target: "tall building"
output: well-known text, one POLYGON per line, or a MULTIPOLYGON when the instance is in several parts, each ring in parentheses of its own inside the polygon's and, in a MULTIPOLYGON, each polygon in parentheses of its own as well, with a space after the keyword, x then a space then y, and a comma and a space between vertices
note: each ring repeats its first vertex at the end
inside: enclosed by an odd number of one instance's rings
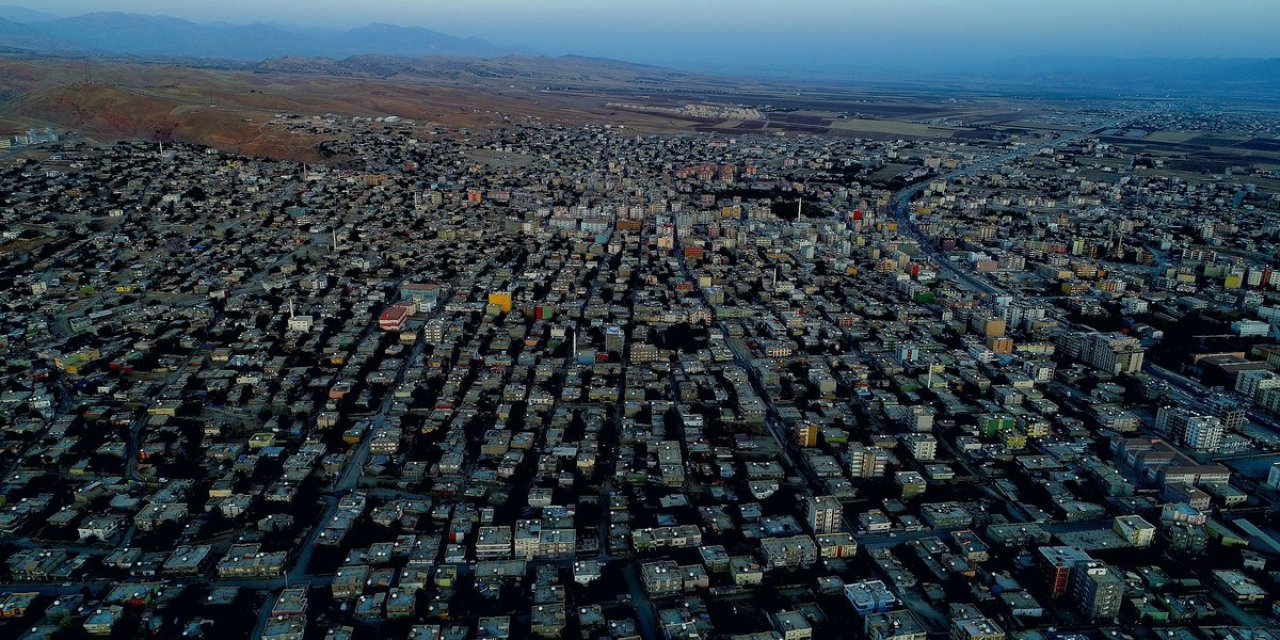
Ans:
POLYGON ((1216 451, 1220 448, 1224 427, 1221 419, 1211 416, 1203 415, 1189 409, 1173 406, 1165 406, 1158 409, 1155 424, 1156 430, 1166 435, 1172 440, 1198 451, 1216 451))
POLYGON ((887 452, 877 447, 869 447, 860 443, 850 445, 848 452, 848 463, 850 475, 854 478, 868 478, 883 477, 886 472, 889 459, 887 452))
POLYGON ((815 424, 809 422, 805 422, 794 426, 795 439, 798 446, 805 448, 811 448, 818 446, 818 436, 820 432, 820 428, 815 424))
POLYGON ((1078 564, 1092 561, 1091 557, 1082 549, 1078 547, 1062 546, 1047 546, 1038 549, 1040 568, 1052 596, 1057 597, 1065 594, 1068 590, 1073 568, 1078 564))
POLYGON ((808 525, 815 534, 839 532, 841 528, 843 509, 839 501, 834 496, 811 496, 806 499, 806 516, 808 525))
POLYGON ((936 458, 937 446, 937 440, 932 435, 923 433, 911 433, 901 437, 903 443, 911 454, 914 459, 921 461, 931 461, 936 458))
POLYGON ((1140 342, 1135 338, 1118 334, 1106 334, 1095 332, 1070 332, 1061 335, 1058 342, 1064 353, 1102 371, 1115 375, 1136 373, 1142 369, 1145 351, 1140 342))
POLYGON ((1183 443, 1194 450, 1201 451, 1216 452, 1220 447, 1224 428, 1222 423, 1218 418, 1209 416, 1202 416, 1189 421, 1182 439, 1183 443))
POLYGON ((1280 376, 1274 372, 1265 370, 1253 370, 1251 371, 1243 371, 1238 375, 1235 387, 1236 391, 1250 398, 1256 398, 1262 390, 1280 388, 1280 376))
POLYGON ((1207 545, 1207 533, 1203 525, 1184 522, 1172 522, 1167 524, 1163 533, 1165 548, 1170 551, 1183 552, 1193 556, 1203 553, 1207 545))
POLYGON ((1110 620, 1115 618, 1119 613, 1124 593, 1124 582, 1117 572, 1101 562, 1088 561, 1076 564, 1072 571, 1070 583, 1070 591, 1072 599, 1080 611, 1091 620, 1110 620))
POLYGON ((1139 372, 1142 368, 1145 351, 1137 339, 1130 337, 1113 334, 1093 334, 1088 343, 1087 362, 1101 370, 1115 374, 1139 372))

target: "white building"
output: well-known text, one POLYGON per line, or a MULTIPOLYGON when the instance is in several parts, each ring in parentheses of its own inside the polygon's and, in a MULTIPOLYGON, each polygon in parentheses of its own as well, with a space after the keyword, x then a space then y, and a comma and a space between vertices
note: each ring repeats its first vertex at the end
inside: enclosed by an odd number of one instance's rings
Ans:
POLYGON ((1233 332, 1242 337, 1266 337, 1270 332, 1271 327, 1269 323, 1255 320, 1241 320, 1232 322, 1231 327, 1233 332))

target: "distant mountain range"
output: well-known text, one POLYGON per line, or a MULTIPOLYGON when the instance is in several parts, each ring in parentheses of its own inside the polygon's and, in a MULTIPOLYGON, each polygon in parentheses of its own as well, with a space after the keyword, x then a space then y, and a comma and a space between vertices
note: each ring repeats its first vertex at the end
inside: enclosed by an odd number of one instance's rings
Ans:
MULTIPOLYGON (((24 50, 37 54, 127 56, 150 60, 218 61, 261 70, 372 77, 435 72, 476 77, 553 76, 539 66, 552 61, 525 47, 499 45, 475 38, 461 38, 422 28, 375 24, 344 30, 309 29, 277 24, 201 24, 178 18, 121 13, 96 13, 67 17, 11 6, 0 6, 0 51, 24 50), (511 57, 538 57, 537 65, 524 60, 511 68, 490 69, 470 62, 511 57), (463 69, 424 60, 439 57, 459 59, 463 69)), ((938 61, 927 63, 881 58, 878 64, 855 56, 795 67, 792 61, 762 58, 750 64, 718 65, 715 61, 690 59, 676 66, 686 71, 784 82, 917 84, 968 90, 1084 96, 1244 96, 1271 101, 1280 93, 1280 59, 1196 59, 1041 56, 1028 58, 938 61)), ((596 70, 605 60, 564 57, 554 64, 556 73, 567 73, 566 65, 590 63, 596 70)), ((627 73, 639 73, 636 65, 630 65, 627 73)), ((663 74, 679 73, 661 68, 663 74)))
POLYGON ((257 23, 242 25, 220 24, 201 24, 177 18, 114 12, 88 14, 72 17, 60 17, 18 7, 0 7, 0 46, 30 50, 38 53, 127 55, 144 57, 199 58, 251 61, 287 56, 311 56, 342 57, 369 54, 409 57, 430 56, 472 57, 477 58, 537 53, 525 47, 501 46, 476 38, 459 38, 423 28, 376 24, 345 30, 299 29, 280 25, 257 23))

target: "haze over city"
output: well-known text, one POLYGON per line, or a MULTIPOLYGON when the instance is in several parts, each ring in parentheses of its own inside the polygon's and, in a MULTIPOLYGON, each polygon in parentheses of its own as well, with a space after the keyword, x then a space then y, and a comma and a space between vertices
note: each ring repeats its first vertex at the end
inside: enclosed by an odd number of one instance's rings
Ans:
POLYGON ((1280 43, 1273 30, 1280 21, 1280 4, 1266 0, 1229 0, 1211 3, 1189 2, 1078 0, 1066 2, 911 0, 806 0, 784 3, 763 0, 643 1, 593 0, 426 2, 402 0, 301 0, 198 2, 167 2, 159 0, 90 0, 20 1, 10 3, 65 16, 88 12, 116 11, 173 16, 199 22, 269 22, 298 27, 349 28, 374 23, 423 27, 461 37, 478 37, 503 45, 522 45, 548 55, 578 54, 696 69, 779 70, 831 67, 929 70, 984 69, 1012 59, 1039 56, 1095 56, 1130 58, 1262 58, 1280 56, 1280 43))

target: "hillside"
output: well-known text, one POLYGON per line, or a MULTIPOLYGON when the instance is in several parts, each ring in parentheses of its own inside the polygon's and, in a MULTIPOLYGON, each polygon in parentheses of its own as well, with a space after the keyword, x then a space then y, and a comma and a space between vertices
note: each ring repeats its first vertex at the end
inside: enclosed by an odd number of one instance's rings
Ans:
POLYGON ((331 114, 372 117, 392 115, 450 127, 508 126, 527 118, 569 125, 600 123, 625 124, 645 130, 673 130, 688 125, 655 115, 617 112, 604 104, 649 82, 712 94, 728 90, 715 79, 633 65, 586 60, 514 56, 486 61, 444 58, 407 59, 382 56, 362 56, 339 60, 294 57, 222 68, 112 60, 0 55, 0 131, 47 124, 99 139, 168 137, 239 152, 276 157, 315 159, 315 148, 325 137, 268 125, 278 113, 331 114))

